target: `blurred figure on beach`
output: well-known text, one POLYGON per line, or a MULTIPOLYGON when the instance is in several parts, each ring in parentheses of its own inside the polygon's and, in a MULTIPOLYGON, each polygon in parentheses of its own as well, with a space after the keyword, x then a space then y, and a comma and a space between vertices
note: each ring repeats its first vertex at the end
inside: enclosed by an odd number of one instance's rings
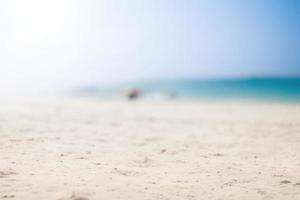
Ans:
POLYGON ((129 100, 134 100, 138 98, 142 95, 142 90, 141 90, 137 88, 132 88, 134 89, 129 89, 131 90, 127 91, 126 96, 129 100))

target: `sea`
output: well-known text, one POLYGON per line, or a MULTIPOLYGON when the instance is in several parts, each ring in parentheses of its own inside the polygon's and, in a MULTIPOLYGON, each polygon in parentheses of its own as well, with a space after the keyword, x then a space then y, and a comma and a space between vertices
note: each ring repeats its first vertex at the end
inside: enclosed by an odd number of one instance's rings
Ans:
POLYGON ((300 77, 295 78, 245 78, 223 79, 193 79, 171 80, 136 81, 119 84, 102 86, 98 85, 91 85, 83 87, 76 91, 78 93, 99 98, 120 98, 124 97, 126 93, 132 89, 138 89, 141 93, 141 98, 158 99, 179 99, 202 100, 245 100, 266 101, 289 102, 293 102, 300 103, 300 77))

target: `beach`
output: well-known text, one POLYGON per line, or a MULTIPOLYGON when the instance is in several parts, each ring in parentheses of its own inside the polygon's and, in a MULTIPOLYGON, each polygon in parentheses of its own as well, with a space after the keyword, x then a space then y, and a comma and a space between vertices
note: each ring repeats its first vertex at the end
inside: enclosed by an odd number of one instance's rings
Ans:
POLYGON ((16 103, 8 102, 1 105, 0 122, 0 199, 33 200, 49 199, 54 200, 97 200, 101 199, 162 200, 199 200, 203 199, 220 200, 246 200, 261 199, 296 200, 300 199, 300 103, 277 103, 248 101, 218 101, 154 100, 129 101, 123 100, 104 100, 85 98, 62 98, 44 101, 16 103))

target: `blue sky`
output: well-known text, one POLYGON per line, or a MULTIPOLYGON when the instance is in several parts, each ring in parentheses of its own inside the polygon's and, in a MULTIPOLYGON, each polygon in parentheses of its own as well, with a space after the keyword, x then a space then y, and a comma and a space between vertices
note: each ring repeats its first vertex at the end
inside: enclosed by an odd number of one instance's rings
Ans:
POLYGON ((96 82, 101 83, 114 82, 138 79, 174 78, 195 78, 257 76, 300 76, 300 1, 292 0, 268 0, 264 1, 256 0, 179 0, 88 0, 84 1, 76 0, 2 0, 0 4, 0 78, 2 85, 15 85, 20 88, 38 83, 45 86, 62 86, 96 82))

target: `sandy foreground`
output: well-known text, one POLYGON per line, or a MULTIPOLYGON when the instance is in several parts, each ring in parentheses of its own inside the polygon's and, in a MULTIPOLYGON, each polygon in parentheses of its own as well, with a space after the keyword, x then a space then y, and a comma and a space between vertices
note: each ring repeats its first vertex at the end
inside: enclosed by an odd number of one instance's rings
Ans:
POLYGON ((225 200, 233 199, 240 200, 275 199, 282 200, 289 199, 300 200, 300 104, 283 104, 218 102, 140 101, 136 102, 118 101, 104 101, 85 99, 64 99, 37 103, 9 104, 2 105, 0 111, 0 199, 41 200, 112 200, 116 199, 149 200, 186 199, 190 200, 213 199, 225 200))

